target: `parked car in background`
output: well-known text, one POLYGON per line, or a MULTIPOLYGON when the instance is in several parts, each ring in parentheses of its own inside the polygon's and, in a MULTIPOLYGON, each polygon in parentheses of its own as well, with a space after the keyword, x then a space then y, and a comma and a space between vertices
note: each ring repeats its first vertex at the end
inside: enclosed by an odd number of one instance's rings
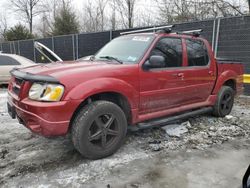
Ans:
POLYGON ((22 68, 34 65, 36 64, 32 61, 24 57, 18 55, 10 54, 0 53, 0 84, 8 84, 9 81, 11 77, 10 72, 13 68, 22 68))

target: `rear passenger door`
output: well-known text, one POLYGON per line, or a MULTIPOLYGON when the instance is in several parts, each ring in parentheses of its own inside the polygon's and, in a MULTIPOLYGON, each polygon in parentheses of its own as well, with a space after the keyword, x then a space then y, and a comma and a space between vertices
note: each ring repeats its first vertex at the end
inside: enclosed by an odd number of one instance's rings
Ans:
POLYGON ((212 54, 212 52, 208 52, 209 47, 207 42, 206 45, 203 40, 198 39, 194 38, 193 39, 189 39, 185 39, 186 53, 187 59, 186 57, 185 68, 183 72, 186 90, 185 97, 186 103, 190 103, 203 102, 207 100, 211 93, 216 79, 216 64, 214 59, 208 54, 212 54))

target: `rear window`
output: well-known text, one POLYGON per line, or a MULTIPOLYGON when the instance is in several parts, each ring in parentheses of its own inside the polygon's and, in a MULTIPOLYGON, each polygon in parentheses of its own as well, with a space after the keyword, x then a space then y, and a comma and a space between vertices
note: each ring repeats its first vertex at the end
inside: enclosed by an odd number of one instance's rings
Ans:
POLYGON ((9 66, 7 65, 11 66, 16 65, 20 65, 20 63, 16 60, 10 57, 2 55, 0 55, 0 66, 9 66))
POLYGON ((186 40, 187 48, 188 62, 188 66, 204 66, 208 65, 209 61, 209 58, 207 50, 205 44, 200 40, 196 40, 188 39, 186 40))

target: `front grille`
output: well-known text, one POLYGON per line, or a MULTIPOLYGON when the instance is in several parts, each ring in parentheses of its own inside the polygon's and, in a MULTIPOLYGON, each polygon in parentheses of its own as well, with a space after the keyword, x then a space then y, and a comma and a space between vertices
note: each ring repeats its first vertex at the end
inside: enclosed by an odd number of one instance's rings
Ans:
POLYGON ((16 87, 18 86, 13 86, 13 92, 18 96, 20 93, 20 88, 16 87))
POLYGON ((21 86, 23 82, 23 80, 18 78, 15 78, 15 81, 17 85, 21 86))
POLYGON ((16 79, 13 79, 12 85, 12 89, 13 93, 14 93, 18 96, 19 96, 22 85, 24 82, 25 81, 19 78, 14 78, 16 79))

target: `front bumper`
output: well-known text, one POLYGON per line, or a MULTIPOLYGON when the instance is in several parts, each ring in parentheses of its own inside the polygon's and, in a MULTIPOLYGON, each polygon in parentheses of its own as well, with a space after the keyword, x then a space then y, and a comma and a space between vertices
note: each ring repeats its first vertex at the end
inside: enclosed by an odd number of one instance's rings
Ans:
POLYGON ((8 96, 8 112, 12 118, 17 118, 21 124, 22 124, 33 132, 40 135, 52 137, 50 136, 61 136, 66 135, 68 131, 71 118, 74 112, 80 103, 80 101, 71 101, 49 102, 44 102, 32 101, 26 98, 21 101, 17 100, 9 91, 8 96))

